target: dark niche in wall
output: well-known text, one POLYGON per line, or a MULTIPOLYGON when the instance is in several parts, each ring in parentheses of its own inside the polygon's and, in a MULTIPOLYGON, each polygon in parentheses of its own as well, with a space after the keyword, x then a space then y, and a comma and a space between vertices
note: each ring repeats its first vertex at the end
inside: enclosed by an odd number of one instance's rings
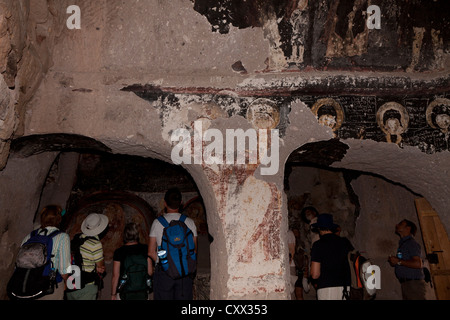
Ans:
POLYGON ((149 192, 164 192, 170 187, 175 185, 179 187, 182 192, 196 190, 195 184, 190 176, 182 167, 167 163, 159 160, 127 155, 120 155, 105 153, 92 153, 88 154, 81 154, 77 174, 77 181, 74 187, 83 190, 123 190, 149 192))
MULTIPOLYGON (((183 193, 188 192, 198 193, 197 188, 191 176, 182 167, 167 163, 159 160, 128 155, 119 155, 107 153, 85 153, 80 155, 80 158, 76 172, 76 181, 73 187, 68 204, 68 211, 74 210, 80 207, 82 200, 96 194, 108 194, 110 198, 116 191, 121 197, 123 192, 137 194, 141 193, 150 194, 163 194, 171 187, 178 187, 183 193)), ((159 211, 160 207, 153 207, 155 213, 159 211)))

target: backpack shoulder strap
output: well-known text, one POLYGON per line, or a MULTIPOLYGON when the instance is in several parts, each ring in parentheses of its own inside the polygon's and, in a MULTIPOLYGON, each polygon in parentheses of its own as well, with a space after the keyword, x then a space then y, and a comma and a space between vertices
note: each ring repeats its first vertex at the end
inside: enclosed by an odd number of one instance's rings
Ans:
POLYGON ((363 286, 361 278, 361 269, 362 265, 361 260, 362 260, 360 255, 358 254, 355 261, 355 271, 357 283, 357 287, 360 288, 364 287, 363 286))
POLYGON ((95 239, 95 237, 87 236, 82 238, 82 233, 79 233, 75 235, 71 241, 71 252, 77 255, 80 253, 81 246, 88 240, 91 239, 95 239))
POLYGON ((157 218, 159 222, 163 225, 164 228, 168 227, 169 225, 168 221, 166 220, 164 216, 161 216, 157 218))
POLYGON ((184 222, 185 222, 185 221, 187 217, 186 215, 182 214, 179 220, 179 221, 184 222))
POLYGON ((83 234, 81 233, 76 235, 75 235, 73 240, 75 240, 75 248, 78 252, 79 251, 86 241, 91 240, 96 240, 96 237, 94 236, 88 236, 82 237, 83 234))
POLYGON ((78 249, 79 244, 81 240, 80 237, 81 237, 81 233, 79 233, 74 235, 71 241, 71 251, 75 251, 73 250, 78 249))
POLYGON ((60 230, 56 230, 49 235, 48 236, 52 238, 53 238, 57 235, 63 232, 60 230))
POLYGON ((358 286, 358 284, 357 267, 356 265, 358 257, 358 252, 354 250, 348 253, 348 260, 350 268, 351 281, 351 285, 353 288, 357 288, 358 286))
POLYGON ((48 229, 46 228, 39 228, 35 230, 34 230, 31 235, 33 236, 40 235, 47 236, 48 234, 48 229))

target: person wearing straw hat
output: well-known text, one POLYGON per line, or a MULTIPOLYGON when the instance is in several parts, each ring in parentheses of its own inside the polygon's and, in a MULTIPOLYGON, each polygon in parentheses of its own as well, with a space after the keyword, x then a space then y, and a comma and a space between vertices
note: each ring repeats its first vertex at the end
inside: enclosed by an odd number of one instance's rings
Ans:
MULTIPOLYGON (((80 251, 82 258, 82 275, 93 274, 102 274, 105 272, 105 268, 102 243, 101 243, 99 235, 104 232, 107 228, 109 221, 108 217, 106 215, 95 213, 91 213, 86 217, 81 226, 82 234, 76 235, 74 238, 78 236, 82 243, 80 247, 80 251)), ((96 281, 87 282, 83 289, 66 292, 67 300, 96 300, 98 295, 99 288, 96 281)))
POLYGON ((344 288, 350 285, 351 279, 350 267, 348 261, 348 253, 354 249, 349 240, 338 236, 335 232, 338 227, 333 221, 333 216, 327 213, 323 213, 318 216, 317 222, 311 227, 319 229, 320 239, 314 243, 311 252, 311 275, 313 279, 317 279, 317 300, 341 300, 345 298, 344 292, 344 288))

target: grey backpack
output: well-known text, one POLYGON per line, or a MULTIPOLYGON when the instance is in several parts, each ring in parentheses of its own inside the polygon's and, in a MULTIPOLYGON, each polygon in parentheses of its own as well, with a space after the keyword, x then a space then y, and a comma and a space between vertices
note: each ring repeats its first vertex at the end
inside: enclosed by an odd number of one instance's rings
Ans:
POLYGON ((51 262, 53 243, 53 237, 62 232, 57 230, 48 235, 46 229, 40 230, 33 230, 30 236, 29 240, 22 245, 17 256, 15 269, 8 283, 7 288, 8 295, 12 299, 36 299, 45 295, 53 293, 55 284, 61 280, 61 276, 55 270, 51 262))

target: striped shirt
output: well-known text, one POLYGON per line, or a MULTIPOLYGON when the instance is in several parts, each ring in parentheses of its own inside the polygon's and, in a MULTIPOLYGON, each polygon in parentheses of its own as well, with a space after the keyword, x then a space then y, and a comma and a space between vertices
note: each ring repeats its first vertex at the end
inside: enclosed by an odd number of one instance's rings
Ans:
MULTIPOLYGON (((61 274, 68 274, 67 270, 71 263, 70 238, 67 233, 61 232, 60 234, 56 235, 53 239, 52 256, 51 260, 55 269, 61 274)), ((48 235, 55 231, 59 229, 55 227, 46 227, 48 235)), ((30 234, 23 239, 22 246, 30 238, 30 234)), ((39 234, 43 229, 39 228, 39 234)))
MULTIPOLYGON (((95 270, 96 264, 104 259, 103 254, 103 249, 102 244, 97 236, 86 240, 80 248, 81 255, 83 259, 83 265, 82 267, 83 271, 90 272, 95 270)), ((80 239, 82 239, 88 236, 82 234, 80 239)))

